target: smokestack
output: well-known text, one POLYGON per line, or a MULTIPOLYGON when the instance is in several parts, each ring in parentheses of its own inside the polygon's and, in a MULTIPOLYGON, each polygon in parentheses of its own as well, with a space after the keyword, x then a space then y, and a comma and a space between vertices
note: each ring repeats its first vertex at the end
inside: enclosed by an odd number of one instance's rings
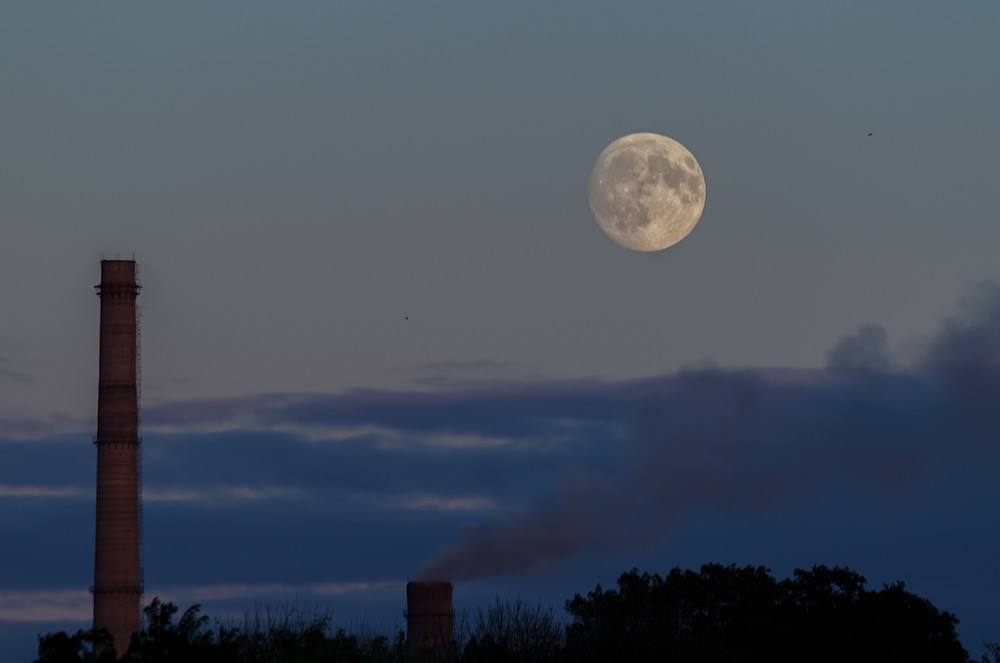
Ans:
POLYGON ((140 630, 140 598, 143 591, 140 557, 140 511, 137 364, 138 357, 136 303, 138 292, 135 261, 101 260, 101 285, 95 286, 100 300, 100 346, 97 433, 94 442, 97 447, 96 515, 94 597, 94 629, 106 628, 111 634, 118 657, 127 651, 132 633, 140 630))
POLYGON ((407 583, 406 591, 407 595, 407 643, 411 649, 428 649, 440 654, 452 640, 454 613, 452 607, 453 585, 449 582, 427 581, 412 581, 407 583))

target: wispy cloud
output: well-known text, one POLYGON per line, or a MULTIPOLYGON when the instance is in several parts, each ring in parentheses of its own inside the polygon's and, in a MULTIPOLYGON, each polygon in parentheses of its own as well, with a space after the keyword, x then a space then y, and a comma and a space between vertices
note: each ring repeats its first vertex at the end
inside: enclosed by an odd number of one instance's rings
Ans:
POLYGON ((258 487, 243 485, 235 486, 221 486, 207 489, 199 488, 185 488, 181 487, 165 488, 147 487, 143 489, 143 500, 151 502, 197 502, 205 504, 241 501, 288 500, 299 500, 305 498, 305 492, 299 489, 282 487, 258 487))
POLYGON ((285 583, 267 583, 225 584, 173 587, 164 588, 156 595, 163 601, 169 601, 181 605, 193 602, 215 601, 239 599, 246 601, 271 597, 284 597, 293 596, 305 599, 322 596, 326 597, 348 594, 360 594, 392 588, 401 588, 406 582, 402 580, 360 580, 356 581, 293 584, 285 583))
POLYGON ((15 369, 13 361, 6 357, 0 355, 0 380, 7 380, 19 383, 28 383, 32 382, 32 377, 25 372, 15 369))
MULTIPOLYGON (((210 601, 237 600, 248 606, 255 600, 265 600, 271 597, 297 597, 304 599, 380 592, 388 589, 400 592, 405 584, 405 580, 357 580, 353 581, 293 584, 281 583, 255 583, 178 586, 164 588, 155 594, 155 598, 181 606, 210 601)), ((0 621, 13 622, 61 622, 72 621, 89 622, 93 617, 93 596, 85 589, 59 589, 55 590, 20 591, 0 590, 0 621)), ((144 601, 149 602, 154 597, 148 594, 144 601)))
POLYGON ((420 368, 421 372, 430 373, 441 377, 457 373, 489 373, 493 374, 519 367, 519 365, 489 360, 480 360, 478 361, 442 361, 423 364, 420 368))
POLYGON ((379 496, 374 497, 375 504, 383 507, 413 510, 464 511, 484 511, 495 510, 499 506, 497 500, 486 496, 458 496, 452 497, 429 494, 414 494, 387 498, 379 496))
POLYGON ((505 380, 515 382, 535 382, 551 380, 554 376, 542 374, 523 364, 499 362, 485 359, 477 361, 446 361, 427 363, 419 367, 417 377, 413 380, 414 384, 427 388, 456 390, 469 386, 481 385, 485 381, 505 380))
POLYGON ((82 435, 93 435, 93 426, 90 420, 59 413, 39 414, 29 415, 6 413, 0 409, 0 437, 13 440, 28 440, 69 433, 76 433, 82 435))
POLYGON ((93 496, 94 492, 93 489, 89 489, 70 487, 40 486, 38 485, 20 485, 0 484, 0 498, 7 497, 15 497, 22 498, 26 497, 49 498, 65 498, 70 497, 93 496))
MULTIPOLYGON (((230 505, 241 502, 278 501, 300 501, 310 498, 310 493, 302 489, 292 488, 236 486, 222 486, 208 489, 192 488, 143 489, 143 500, 152 503, 195 503, 201 505, 230 505)), ((336 500, 354 504, 362 504, 378 509, 458 511, 483 511, 496 510, 500 505, 495 498, 479 495, 450 496, 425 493, 400 495, 389 493, 347 493, 342 490, 336 500)), ((82 496, 92 497, 93 491, 31 487, 14 487, 0 486, 0 496, 35 497, 71 497, 82 496)))
POLYGON ((492 444, 500 440, 514 442, 564 437, 578 433, 581 427, 620 427, 620 420, 633 409, 635 401, 655 381, 605 382, 594 380, 571 380, 540 383, 482 382, 456 390, 417 392, 378 390, 354 390, 340 394, 266 394, 235 398, 180 401, 144 409, 144 427, 153 431, 282 430, 317 438, 316 431, 330 430, 339 432, 341 438, 352 430, 393 431, 398 434, 449 446, 448 440, 464 440, 472 436, 492 444))
POLYGON ((389 589, 401 589, 404 585, 406 581, 398 580, 386 580, 384 581, 361 581, 338 583, 327 583, 315 584, 310 587, 312 592, 318 595, 331 596, 336 596, 345 594, 378 591, 389 589))
POLYGON ((6 368, 0 365, 0 379, 8 380, 19 383, 30 383, 32 380, 31 376, 26 373, 6 368))
POLYGON ((93 619, 93 598, 86 589, 66 590, 13 591, 5 590, 0 593, 0 621, 27 622, 83 621, 93 619))

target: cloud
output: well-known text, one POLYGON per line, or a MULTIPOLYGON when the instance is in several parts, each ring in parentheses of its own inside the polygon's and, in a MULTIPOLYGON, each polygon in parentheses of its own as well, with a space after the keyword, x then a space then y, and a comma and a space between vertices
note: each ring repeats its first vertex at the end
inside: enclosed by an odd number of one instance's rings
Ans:
POLYGON ((7 380, 19 383, 29 383, 33 381, 32 377, 26 373, 13 368, 13 361, 6 357, 0 355, 0 380, 7 380))
POLYGON ((210 503, 224 503, 244 501, 279 500, 299 500, 304 499, 305 495, 302 489, 278 487, 256 487, 244 485, 220 486, 213 489, 183 488, 144 488, 142 492, 143 501, 156 502, 195 502, 203 504, 210 503))
POLYGON ((827 355, 827 367, 833 371, 848 371, 887 372, 893 369, 896 363, 889 346, 888 336, 884 328, 875 324, 869 324, 861 327, 856 334, 843 337, 827 355))
POLYGON ((312 592, 319 595, 334 596, 338 596, 343 594, 359 592, 366 592, 374 590, 393 589, 403 590, 404 582, 397 580, 390 581, 363 581, 340 583, 326 583, 314 585, 311 588, 312 592))
POLYGON ((71 432, 86 435, 88 431, 92 431, 97 427, 91 425, 91 421, 59 413, 31 416, 4 414, 0 408, 0 438, 11 440, 17 439, 26 440, 43 438, 71 432))
POLYGON ((16 591, 6 590, 0 593, 0 621, 21 622, 44 622, 69 620, 80 621, 93 619, 93 598, 85 588, 64 590, 16 591))
POLYGON ((0 366, 0 379, 4 379, 19 383, 28 383, 32 381, 32 379, 28 374, 18 371, 0 366))
POLYGON ((0 484, 0 498, 7 497, 23 497, 56 498, 92 496, 94 491, 82 488, 29 485, 18 485, 0 484))
POLYGON ((505 372, 518 367, 518 365, 514 364, 489 360, 481 360, 477 361, 443 361, 426 363, 419 367, 421 371, 432 374, 427 379, 435 382, 439 380, 444 381, 450 379, 453 374, 472 373, 485 374, 483 373, 494 374, 505 372))
MULTIPOLYGON (((402 580, 360 580, 356 581, 303 584, 259 583, 202 585, 165 587, 155 595, 163 601, 182 606, 209 601, 235 600, 250 601, 267 597, 293 595, 304 599, 379 592, 388 589, 401 591, 406 582, 402 580)), ((56 589, 29 591, 0 591, 0 622, 43 622, 90 621, 93 617, 93 596, 85 589, 56 589)), ((146 595, 145 602, 151 601, 152 596, 146 595)))
MULTIPOLYGON (((393 575, 391 569, 423 569, 422 575, 462 580, 527 573, 597 551, 642 550, 667 540, 689 514, 708 512, 743 519, 807 508, 821 521, 831 509, 856 509, 863 519, 885 512, 920 514, 966 507, 992 485, 988 470, 998 461, 1000 364, 995 343, 1000 296, 988 289, 943 323, 915 367, 899 367, 883 330, 872 324, 844 337, 831 351, 828 370, 727 370, 709 366, 653 378, 626 380, 484 381, 430 391, 355 390, 333 394, 273 394, 164 403, 146 410, 143 450, 149 568, 165 569, 158 582, 239 585, 247 580, 296 588, 330 576, 327 556, 354 574, 343 582, 393 575), (187 556, 198 561, 174 572, 173 559, 187 556)), ((1 439, 0 494, 30 507, 6 512, 0 522, 10 532, 85 527, 92 515, 91 487, 95 455, 89 436, 67 435, 31 440, 1 439)), ((36 556, 43 546, 20 537, 24 555, 36 556)), ((12 570, 0 582, 16 583, 12 570)))
POLYGON ((966 372, 987 374, 995 372, 1000 366, 1000 285, 993 283, 981 283, 959 302, 958 311, 955 315, 947 317, 941 324, 937 335, 928 343, 922 358, 922 366, 930 370, 944 372, 954 375, 966 372))
POLYGON ((389 587, 394 588, 403 586, 406 581, 396 580, 361 580, 357 581, 295 584, 269 583, 224 584, 191 586, 166 587, 160 595, 161 600, 182 604, 193 602, 213 601, 235 599, 242 599, 280 595, 296 595, 301 597, 318 596, 335 596, 352 593, 361 593, 380 590, 389 587))
POLYGON ((412 510, 468 511, 475 511, 494 510, 498 508, 497 500, 484 496, 461 496, 451 497, 428 494, 416 494, 403 496, 392 500, 387 506, 412 510))
POLYGON ((526 365, 488 360, 477 361, 445 361, 426 363, 419 367, 417 377, 413 380, 414 384, 428 388, 458 390, 467 387, 479 388, 485 381, 496 380, 505 380, 513 382, 536 382, 549 380, 552 376, 540 374, 526 365))
POLYGON ((365 580, 359 581, 293 584, 267 583, 226 584, 191 586, 184 586, 165 588, 160 598, 165 601, 170 601, 181 604, 192 602, 212 601, 234 599, 241 599, 279 595, 316 596, 335 596, 352 593, 360 593, 391 588, 402 588, 406 582, 401 580, 365 580))
POLYGON ((454 390, 419 392, 379 390, 355 390, 340 394, 266 394, 236 398, 181 401, 143 409, 144 428, 148 431, 283 430, 322 439, 315 431, 333 430, 343 437, 351 430, 375 429, 422 439, 430 443, 451 437, 457 439, 470 436, 513 443, 557 438, 570 439, 578 435, 581 428, 618 427, 622 418, 633 406, 635 393, 644 389, 644 381, 610 383, 594 380, 575 380, 532 383, 486 381, 454 390))

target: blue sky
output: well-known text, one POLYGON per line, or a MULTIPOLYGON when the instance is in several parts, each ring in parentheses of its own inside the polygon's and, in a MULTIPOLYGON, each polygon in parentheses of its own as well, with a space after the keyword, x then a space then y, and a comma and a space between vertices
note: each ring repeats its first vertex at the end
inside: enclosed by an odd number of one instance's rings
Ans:
POLYGON ((768 565, 777 575, 817 563, 847 565, 877 583, 899 580, 960 617, 963 642, 976 655, 980 639, 996 639, 998 574, 991 566, 998 497, 988 470, 996 461, 997 332, 995 179, 999 170, 996 3, 861 2, 574 3, 455 6, 442 3, 247 3, 166 5, 5 3, 0 10, 0 270, 5 314, 0 329, 0 522, 7 564, 0 573, 0 640, 10 655, 27 661, 37 632, 86 624, 92 575, 97 352, 99 259, 136 256, 141 266, 146 595, 238 613, 262 600, 329 604, 343 619, 401 625, 403 584, 434 559, 468 580, 455 586, 458 603, 484 603, 498 593, 556 604, 634 566, 660 572, 712 562, 768 565), (651 256, 629 252, 608 241, 589 216, 585 185, 594 159, 610 141, 637 130, 668 134, 694 152, 707 178, 708 202, 699 226, 679 245, 651 256))

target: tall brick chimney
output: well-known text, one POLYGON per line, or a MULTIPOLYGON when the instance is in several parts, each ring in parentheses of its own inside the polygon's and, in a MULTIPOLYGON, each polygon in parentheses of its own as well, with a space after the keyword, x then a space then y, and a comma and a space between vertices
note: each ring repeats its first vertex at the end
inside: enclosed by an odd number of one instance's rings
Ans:
POLYGON ((140 509, 137 365, 137 334, 136 299, 138 292, 135 261, 117 260, 101 260, 101 284, 96 287, 100 302, 100 346, 97 433, 94 442, 97 447, 96 525, 95 538, 94 612, 93 623, 95 629, 105 628, 111 633, 116 651, 119 657, 128 650, 131 634, 140 630, 140 598, 143 591, 140 555, 140 509))

